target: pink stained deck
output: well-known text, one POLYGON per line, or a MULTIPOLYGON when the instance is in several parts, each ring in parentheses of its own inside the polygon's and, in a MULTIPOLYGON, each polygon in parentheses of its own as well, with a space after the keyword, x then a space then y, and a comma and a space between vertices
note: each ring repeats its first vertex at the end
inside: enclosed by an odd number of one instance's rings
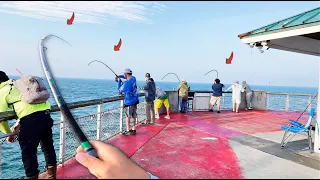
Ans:
MULTIPOLYGON (((287 125, 290 119, 295 119, 299 117, 299 113, 293 113, 269 111, 262 111, 254 110, 252 111, 242 111, 239 113, 234 113, 230 111, 223 111, 219 114, 210 112, 195 112, 184 114, 172 114, 170 120, 160 118, 156 124, 147 126, 137 125, 137 135, 127 136, 119 135, 107 141, 109 143, 118 147, 134 161, 142 167, 160 178, 243 178, 243 176, 237 158, 228 143, 228 139, 235 136, 244 136, 250 134, 269 132, 280 131, 280 125, 287 125)), ((66 162, 64 166, 58 168, 57 178, 94 178, 87 169, 83 167, 73 159, 66 162)), ((302 123, 306 116, 301 118, 302 123)))

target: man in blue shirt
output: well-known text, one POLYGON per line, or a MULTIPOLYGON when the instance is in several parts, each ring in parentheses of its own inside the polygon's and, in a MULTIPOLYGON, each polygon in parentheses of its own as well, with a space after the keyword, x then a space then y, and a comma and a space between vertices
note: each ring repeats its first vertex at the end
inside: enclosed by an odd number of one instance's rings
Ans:
POLYGON ((220 113, 220 101, 222 94, 222 88, 226 87, 222 84, 221 84, 219 79, 217 79, 219 78, 215 79, 214 84, 213 83, 212 88, 213 92, 210 100, 211 107, 212 108, 208 111, 213 112, 214 105, 217 104, 217 113, 220 113))
POLYGON ((127 136, 132 134, 136 134, 135 125, 136 125, 137 111, 137 104, 139 104, 139 99, 136 83, 136 79, 133 75, 132 77, 132 73, 131 69, 127 68, 124 71, 124 75, 119 75, 121 76, 115 78, 115 79, 118 83, 118 87, 119 93, 124 95, 124 105, 127 117, 126 120, 126 130, 122 134, 127 136), (130 130, 130 118, 132 118, 133 127, 130 130), (122 84, 119 78, 122 78, 123 78, 127 80, 122 84))

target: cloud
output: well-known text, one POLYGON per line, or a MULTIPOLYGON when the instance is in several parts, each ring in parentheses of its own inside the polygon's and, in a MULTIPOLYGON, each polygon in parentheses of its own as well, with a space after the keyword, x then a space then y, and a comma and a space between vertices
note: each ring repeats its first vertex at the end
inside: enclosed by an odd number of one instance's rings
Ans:
POLYGON ((165 10, 166 7, 162 4, 158 2, 138 1, 134 2, 116 1, 88 1, 84 2, 78 1, 28 1, 4 1, 0 3, 0 13, 13 14, 28 17, 46 20, 55 21, 65 21, 70 18, 73 12, 75 12, 75 21, 83 23, 92 23, 99 24, 114 25, 118 19, 122 19, 132 21, 140 22, 149 24, 153 23, 149 16, 150 16, 157 12, 165 10))

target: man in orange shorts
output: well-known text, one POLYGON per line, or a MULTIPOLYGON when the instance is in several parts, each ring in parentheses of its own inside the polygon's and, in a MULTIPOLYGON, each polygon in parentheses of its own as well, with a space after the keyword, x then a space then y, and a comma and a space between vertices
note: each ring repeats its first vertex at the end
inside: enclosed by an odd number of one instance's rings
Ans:
POLYGON ((154 118, 159 119, 159 110, 161 107, 163 103, 166 108, 167 114, 164 118, 169 119, 170 119, 170 106, 168 98, 168 96, 161 88, 157 86, 156 89, 156 117, 154 118))

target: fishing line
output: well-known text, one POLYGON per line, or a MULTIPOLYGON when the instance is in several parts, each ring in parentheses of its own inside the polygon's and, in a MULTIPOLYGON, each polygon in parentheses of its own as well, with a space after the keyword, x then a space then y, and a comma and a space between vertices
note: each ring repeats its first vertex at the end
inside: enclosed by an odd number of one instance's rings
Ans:
POLYGON ((52 92, 56 102, 62 114, 68 122, 71 129, 73 133, 84 150, 90 155, 98 158, 97 152, 96 151, 92 146, 85 135, 80 128, 75 119, 71 113, 64 100, 56 84, 50 71, 45 52, 47 49, 44 45, 45 40, 50 38, 51 37, 55 37, 63 41, 71 46, 68 42, 57 36, 49 34, 41 38, 39 45, 40 60, 47 80, 52 92))
POLYGON ((163 80, 167 75, 172 74, 176 76, 179 82, 180 83, 181 82, 178 76, 177 76, 178 75, 172 72, 169 73, 168 73, 161 79, 163 80))
POLYGON ((312 103, 318 95, 318 92, 313 98, 310 103, 309 103, 305 109, 300 115, 296 121, 296 123, 307 110, 312 103))

